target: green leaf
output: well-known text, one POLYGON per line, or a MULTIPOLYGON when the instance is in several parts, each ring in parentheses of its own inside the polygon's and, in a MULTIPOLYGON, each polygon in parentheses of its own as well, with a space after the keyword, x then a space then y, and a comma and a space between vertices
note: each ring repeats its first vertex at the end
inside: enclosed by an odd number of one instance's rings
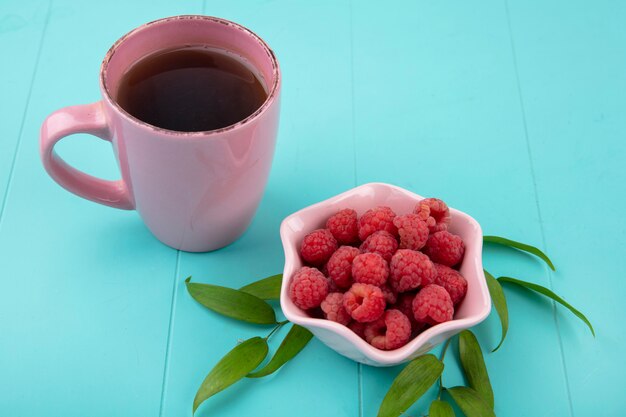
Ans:
POLYGON ((500 319, 501 325, 501 339, 498 345, 491 351, 493 352, 497 351, 501 346, 505 338, 508 331, 508 308, 504 292, 499 282, 488 272, 484 269, 486 280, 493 304, 500 319))
POLYGON ((255 337, 245 341, 234 348, 221 359, 209 373, 202 383, 194 399, 193 406, 193 414, 201 404, 215 394, 220 392, 244 377, 258 366, 265 358, 268 352, 268 348, 267 341, 260 337, 255 337))
POLYGON ((548 266, 549 266, 554 272, 555 268, 552 262, 544 252, 537 248, 533 246, 501 237, 495 236, 483 236, 483 241, 487 243, 491 243, 498 244, 511 247, 516 249, 530 253, 540 258, 545 261, 548 266))
POLYGON ((208 284, 190 283, 191 276, 185 280, 188 292, 194 299, 204 306, 222 315, 246 322, 260 324, 276 324, 276 318, 273 308, 266 302, 259 298, 245 292, 225 287, 208 284))
POLYGON ((493 409, 494 405, 494 396, 481 349, 479 344, 474 334, 468 330, 463 330, 459 336, 459 353, 462 366, 470 387, 480 394, 489 406, 493 409))
POLYGON ((436 381, 442 373, 444 366, 433 354, 428 354, 419 357, 410 362, 399 374, 395 379, 383 400, 378 413, 378 417, 395 417, 399 416, 404 412, 428 390, 436 381))
POLYGON ((476 391, 468 387, 456 386, 458 387, 448 388, 446 390, 454 400, 466 417, 495 417, 495 413, 476 391))
POLYGON ((280 297, 280 293, 282 281, 282 274, 277 274, 252 283, 240 288, 240 291, 248 293, 264 300, 278 300, 280 297))
POLYGON ((590 322, 585 315, 571 305, 551 290, 547 288, 540 285, 524 281, 509 277, 499 277, 498 281, 502 282, 506 282, 514 284, 536 292, 548 297, 564 306, 570 310, 570 311, 587 325, 595 338, 595 332, 590 322))
POLYGON ((272 374, 287 362, 293 358, 306 346, 313 336, 311 332, 305 328, 297 325, 293 325, 273 357, 268 364, 258 371, 246 376, 250 378, 260 378, 272 374))
POLYGON ((452 407, 447 402, 440 400, 436 400, 431 403, 428 414, 429 417, 456 417, 452 407))

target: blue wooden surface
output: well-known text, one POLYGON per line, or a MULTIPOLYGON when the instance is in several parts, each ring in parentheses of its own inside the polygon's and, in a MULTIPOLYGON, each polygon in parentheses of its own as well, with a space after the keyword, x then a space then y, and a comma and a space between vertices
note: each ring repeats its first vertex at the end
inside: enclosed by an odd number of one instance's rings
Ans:
MULTIPOLYGON (((486 234, 498 234, 543 246, 557 263, 556 273, 520 253, 489 247, 485 253, 485 265, 496 275, 510 275, 548 285, 586 313, 595 326, 597 338, 562 308, 509 287, 510 333, 501 350, 487 356, 499 416, 621 416, 626 406, 622 390, 626 336, 623 323, 626 316, 624 188, 626 181, 626 3, 618 1, 410 1, 393 3, 345 1, 137 1, 81 2, 73 0, 4 1, 0 5, 0 416, 190 416, 192 397, 210 367, 240 339, 266 331, 217 317, 196 304, 184 290, 183 279, 192 274, 196 281, 236 286, 282 270, 283 256, 277 229, 282 218, 296 210, 364 182, 383 181, 442 198, 479 219, 486 234), (180 253, 156 242, 134 213, 114 210, 76 198, 55 185, 42 170, 37 151, 38 129, 44 117, 58 107, 98 100, 97 75, 100 61, 110 44, 131 28, 162 16, 203 12, 237 21, 260 33, 277 52, 284 75, 283 111, 276 157, 266 195, 250 229, 232 246, 207 254, 180 253)), ((246 381, 207 402, 198 415, 373 416, 398 368, 378 369, 357 365, 315 341, 291 364, 265 380, 246 381)), ((79 134, 59 145, 61 155, 78 167, 109 179, 118 175, 109 145, 79 134)), ((492 316, 475 330, 485 347, 496 345, 499 335, 498 319, 492 316)), ((463 382, 451 355, 443 379, 448 386, 463 382)), ((414 416, 425 414, 430 393, 408 412, 414 416)))

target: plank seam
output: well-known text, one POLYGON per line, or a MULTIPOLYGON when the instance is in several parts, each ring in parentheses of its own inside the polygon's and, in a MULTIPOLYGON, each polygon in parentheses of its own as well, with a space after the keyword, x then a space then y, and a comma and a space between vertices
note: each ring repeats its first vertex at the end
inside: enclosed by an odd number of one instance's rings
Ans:
POLYGON ((172 346, 172 338, 174 323, 174 318, 176 310, 176 304, 178 288, 177 281, 179 274, 180 259, 181 251, 177 250, 174 275, 172 287, 168 331, 166 341, 166 347, 163 370, 161 393, 159 411, 159 417, 162 417, 164 411, 166 392, 167 387, 170 363, 170 354, 172 346))
POLYGON ((362 373, 362 369, 363 365, 361 363, 357 363, 357 376, 358 382, 357 380, 358 388, 358 403, 359 401, 358 413, 359 417, 363 417, 363 402, 362 373))
POLYGON ((350 52, 351 84, 351 123, 352 133, 353 155, 353 171, 355 186, 358 186, 357 163, 357 141, 356 137, 355 96, 354 73, 354 36, 353 13, 353 9, 352 0, 348 0, 349 8, 350 34, 350 52))
MULTIPOLYGON (((349 12, 350 40, 350 69, 351 83, 350 87, 351 101, 351 127, 353 151, 353 165, 354 185, 358 186, 357 165, 357 151, 355 105, 355 93, 354 70, 354 35, 353 12, 353 7, 352 0, 348 0, 349 12)), ((357 389, 358 413, 359 417, 363 417, 363 389, 362 364, 357 362, 357 389)))
POLYGON ((15 173, 16 162, 21 146, 23 132, 26 118, 29 108, 35 79, 38 71, 40 59, 51 13, 52 5, 52 0, 49 0, 44 23, 42 30, 32 75, 21 120, 16 143, 11 162, 9 174, 6 184, 5 191, 0 208, 0 230, 2 225, 5 211, 10 191, 15 173))
MULTIPOLYGON (((535 168, 534 165, 527 124, 527 119, 524 100, 523 98, 515 45, 513 34, 510 14, 508 0, 504 0, 504 3, 506 16, 515 75, 519 102, 522 118, 525 139, 530 168, 537 215, 539 222, 542 246, 547 252, 547 246, 543 220, 539 200, 535 168)), ((560 352, 562 367, 565 379, 565 384, 568 402, 570 416, 574 417, 574 411, 566 362, 565 360, 563 342, 557 312, 556 303, 551 300, 552 308, 552 314, 557 332, 557 338, 560 352)), ((552 274, 544 264, 543 269, 547 275, 550 288, 553 289, 552 274)))
MULTIPOLYGON (((161 393, 159 412, 159 417, 162 417, 164 412, 166 397, 166 391, 169 378, 170 358, 170 354, 172 347, 172 339, 174 324, 174 318, 176 310, 176 305, 178 288, 177 281, 180 271, 180 263, 181 251, 177 250, 175 266, 175 270, 172 287, 168 331, 166 341, 166 348, 163 369, 161 393)), ((204 16, 206 8, 207 1, 203 0, 202 5, 201 12, 204 16)))

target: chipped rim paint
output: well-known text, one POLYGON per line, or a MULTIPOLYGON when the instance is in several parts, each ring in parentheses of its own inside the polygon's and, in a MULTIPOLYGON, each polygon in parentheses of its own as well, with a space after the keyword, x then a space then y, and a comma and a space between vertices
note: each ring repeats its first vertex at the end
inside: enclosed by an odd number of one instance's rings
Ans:
POLYGON ((120 113, 124 118, 137 125, 168 135, 183 136, 191 138, 205 138, 234 130, 261 116, 276 98, 281 80, 281 76, 278 62, 274 53, 264 40, 248 28, 231 21, 213 16, 197 15, 179 15, 159 19, 144 24, 130 31, 117 40, 108 51, 102 62, 100 72, 100 86, 104 99, 120 113), (109 63, 116 52, 126 39, 156 24, 163 24, 175 20, 205 20, 225 25, 243 32, 249 36, 259 44, 268 56, 272 65, 272 73, 273 81, 267 97, 263 104, 252 114, 236 123, 222 128, 207 131, 185 132, 161 128, 145 122, 133 116, 127 112, 113 99, 105 82, 105 77, 109 63))

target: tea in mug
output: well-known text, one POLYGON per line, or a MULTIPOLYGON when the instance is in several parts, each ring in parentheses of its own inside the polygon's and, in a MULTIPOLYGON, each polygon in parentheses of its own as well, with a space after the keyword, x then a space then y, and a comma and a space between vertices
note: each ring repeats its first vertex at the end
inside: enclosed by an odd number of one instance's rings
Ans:
POLYGON ((259 109, 266 99, 268 94, 260 78, 247 63, 235 55, 220 49, 199 45, 160 51, 146 56, 131 66, 122 77, 116 95, 116 101, 127 113, 144 122, 157 127, 175 131, 186 132, 209 131, 226 127, 243 120, 259 109))

